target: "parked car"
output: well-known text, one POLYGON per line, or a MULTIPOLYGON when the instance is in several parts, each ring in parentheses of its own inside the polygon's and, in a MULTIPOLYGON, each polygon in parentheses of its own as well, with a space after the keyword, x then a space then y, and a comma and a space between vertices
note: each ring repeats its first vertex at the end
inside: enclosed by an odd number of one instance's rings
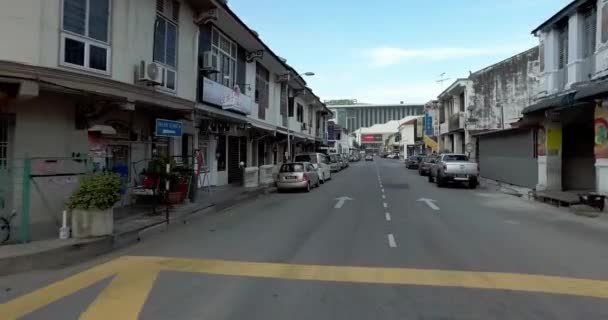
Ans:
POLYGON ((407 169, 418 169, 420 163, 423 157, 424 156, 416 155, 411 155, 413 156, 409 156, 405 162, 405 165, 407 169))
POLYGON ((419 162, 418 171, 421 176, 425 176, 428 175, 432 166, 436 161, 437 160, 437 156, 426 156, 419 162))
POLYGON ((333 172, 337 172, 341 170, 342 170, 342 165, 340 160, 337 154, 332 154, 328 156, 329 158, 330 171, 333 172))
POLYGON ((320 153, 303 153, 301 154, 297 154, 294 158, 294 162, 308 162, 312 164, 315 168, 319 177, 321 185, 326 181, 331 179, 331 173, 330 162, 328 156, 324 154, 320 153))
POLYGON ((341 165, 341 169, 344 169, 348 167, 349 166, 349 162, 348 161, 343 154, 337 154, 339 160, 341 165))
POLYGON ((279 172, 277 183, 277 189, 281 191, 289 189, 304 189, 307 193, 314 187, 318 187, 320 183, 319 177, 317 171, 311 163, 307 162, 290 162, 282 165, 279 172))
POLYGON ((442 187, 448 183, 452 182, 457 183, 467 183, 469 187, 473 189, 477 187, 478 183, 478 178, 479 172, 477 163, 470 162, 467 156, 463 154, 441 154, 436 162, 431 168, 428 178, 429 182, 436 182, 438 187, 442 187))
POLYGON ((365 161, 373 161, 374 159, 372 154, 367 154, 365 157, 365 161))

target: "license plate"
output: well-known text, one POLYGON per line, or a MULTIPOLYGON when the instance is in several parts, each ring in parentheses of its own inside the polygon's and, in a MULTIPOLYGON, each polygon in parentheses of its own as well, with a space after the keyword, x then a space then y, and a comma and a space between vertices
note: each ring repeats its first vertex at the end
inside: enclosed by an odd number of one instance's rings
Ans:
POLYGON ((459 178, 467 178, 469 177, 465 174, 457 174, 456 177, 459 178))
POLYGON ((297 179, 297 177, 293 176, 286 176, 285 179, 288 180, 293 180, 297 179))

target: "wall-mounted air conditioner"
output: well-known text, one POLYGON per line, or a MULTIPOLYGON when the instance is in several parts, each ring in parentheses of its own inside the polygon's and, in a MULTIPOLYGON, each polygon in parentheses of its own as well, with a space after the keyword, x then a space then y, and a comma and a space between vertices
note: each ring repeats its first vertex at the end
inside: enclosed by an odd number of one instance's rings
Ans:
POLYGON ((147 85, 159 85, 163 84, 164 78, 163 80, 164 72, 163 67, 158 64, 154 63, 148 63, 142 60, 138 66, 137 75, 137 82, 141 83, 145 83, 147 85))
POLYGON ((219 58, 217 54, 211 51, 207 51, 203 53, 203 60, 201 68, 204 71, 210 72, 211 73, 216 72, 220 72, 219 67, 219 58))

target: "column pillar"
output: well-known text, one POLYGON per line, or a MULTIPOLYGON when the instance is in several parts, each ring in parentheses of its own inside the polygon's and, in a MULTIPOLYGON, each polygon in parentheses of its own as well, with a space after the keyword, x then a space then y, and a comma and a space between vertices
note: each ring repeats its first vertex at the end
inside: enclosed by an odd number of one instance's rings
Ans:
POLYGON ((456 153, 464 153, 464 150, 462 150, 463 137, 461 133, 457 132, 456 134, 455 132, 453 136, 454 140, 454 148, 453 152, 456 153))
POLYGON ((549 119, 545 119, 543 128, 539 132, 538 181, 537 190, 543 190, 562 191, 562 126, 560 122, 552 121, 549 119))
POLYGON ((568 24, 568 62, 567 66, 568 70, 567 75, 566 88, 570 88, 574 84, 583 81, 583 71, 582 69, 583 55, 584 23, 584 16, 580 13, 576 13, 569 17, 568 24))
POLYGON ((558 92, 560 88, 559 69, 559 32, 555 29, 551 29, 550 31, 541 33, 541 43, 544 47, 544 71, 542 75, 544 82, 547 94, 552 94, 558 92))

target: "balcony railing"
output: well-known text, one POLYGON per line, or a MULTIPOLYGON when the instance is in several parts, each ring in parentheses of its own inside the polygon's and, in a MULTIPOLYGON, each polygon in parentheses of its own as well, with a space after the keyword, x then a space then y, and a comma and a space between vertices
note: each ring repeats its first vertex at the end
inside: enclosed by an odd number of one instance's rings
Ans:
POLYGON ((462 129, 464 129, 465 125, 464 112, 459 112, 454 114, 449 117, 448 128, 449 131, 454 131, 462 129))

